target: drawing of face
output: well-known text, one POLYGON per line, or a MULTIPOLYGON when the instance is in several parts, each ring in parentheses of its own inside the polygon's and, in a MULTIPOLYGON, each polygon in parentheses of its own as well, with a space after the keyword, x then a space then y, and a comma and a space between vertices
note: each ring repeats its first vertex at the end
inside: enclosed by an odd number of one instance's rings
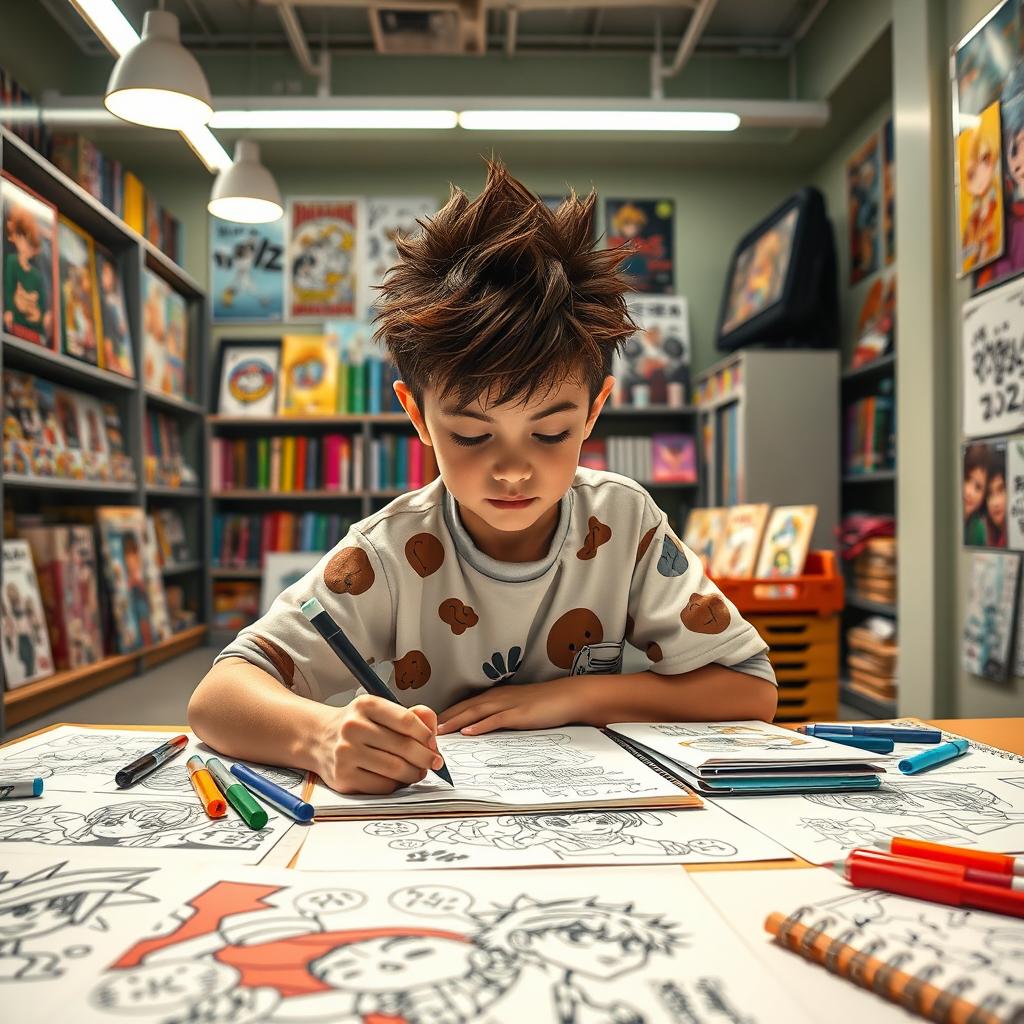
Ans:
POLYGON ((69 915, 68 904, 65 899, 40 898, 36 900, 0 909, 0 940, 20 940, 30 937, 37 937, 51 933, 65 926, 68 922, 69 915))
POLYGON ((90 832, 94 837, 118 839, 135 838, 161 831, 166 826, 156 818, 136 819, 129 813, 125 813, 115 808, 109 808, 99 814, 91 821, 90 832))
POLYGON ((1008 143, 1006 155, 1008 172, 1014 183, 1018 192, 1024 188, 1024 131, 1019 131, 1012 136, 1008 143))
POLYGON ((579 836, 594 836, 611 835, 620 833, 625 823, 613 814, 573 814, 555 815, 539 815, 535 820, 538 826, 568 835, 579 836))
POLYGON ((239 976, 234 969, 211 960, 204 959, 196 961, 174 961, 137 967, 117 974, 92 991, 90 1002, 101 1009, 121 1014, 142 1017, 189 1009, 202 999, 226 992, 236 986, 239 976))
POLYGON ((687 844, 692 852, 702 854, 708 856, 730 856, 737 852, 735 847, 731 845, 715 839, 698 838, 689 841, 687 844))
POLYGON ((579 921, 570 925, 527 936, 523 932, 512 935, 513 944, 521 947, 525 945, 540 962, 552 964, 574 974, 603 979, 611 979, 641 967, 647 960, 648 950, 638 938, 626 935, 616 938, 605 938, 602 930, 592 931, 579 921))
POLYGON ((991 185, 995 170, 995 156, 987 144, 982 143, 974 157, 969 161, 967 169, 966 182, 968 190, 972 195, 979 197, 985 194, 991 185))
POLYGON ((408 935, 374 938, 338 947, 312 963, 310 967, 311 973, 332 988, 365 992, 402 992, 417 987, 436 984, 466 976, 472 971, 471 956, 475 947, 468 942, 454 937, 408 935))
POLYGON ((254 831, 240 821, 231 820, 219 822, 203 831, 189 833, 188 840, 212 849, 253 848, 261 837, 266 836, 266 830, 254 831))
POLYGON ((987 498, 987 510, 989 518, 996 527, 1002 529, 1006 521, 1006 484, 1005 477, 1000 473, 994 473, 989 480, 987 498))

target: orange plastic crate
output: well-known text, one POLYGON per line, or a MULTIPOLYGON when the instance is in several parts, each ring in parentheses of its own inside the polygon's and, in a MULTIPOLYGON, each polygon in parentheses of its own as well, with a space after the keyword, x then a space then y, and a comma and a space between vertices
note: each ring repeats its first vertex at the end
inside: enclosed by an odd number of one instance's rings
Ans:
POLYGON ((844 605, 844 579, 837 571, 835 554, 830 551, 813 551, 808 553, 804 574, 794 577, 765 579, 715 578, 715 583, 744 616, 759 613, 800 613, 826 616, 839 613, 844 605))

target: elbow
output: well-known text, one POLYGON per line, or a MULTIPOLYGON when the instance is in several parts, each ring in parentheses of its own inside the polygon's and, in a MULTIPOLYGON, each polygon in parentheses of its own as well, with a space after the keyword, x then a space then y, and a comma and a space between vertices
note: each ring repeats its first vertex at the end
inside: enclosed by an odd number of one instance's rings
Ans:
POLYGON ((772 722, 776 714, 778 701, 778 689, 776 685, 766 680, 751 677, 752 686, 750 691, 749 700, 752 712, 749 719, 772 722))
POLYGON ((211 676, 216 669, 211 669, 210 673, 201 680, 190 697, 187 708, 187 723, 192 732, 199 738, 207 742, 210 740, 210 724, 212 703, 211 684, 211 676))

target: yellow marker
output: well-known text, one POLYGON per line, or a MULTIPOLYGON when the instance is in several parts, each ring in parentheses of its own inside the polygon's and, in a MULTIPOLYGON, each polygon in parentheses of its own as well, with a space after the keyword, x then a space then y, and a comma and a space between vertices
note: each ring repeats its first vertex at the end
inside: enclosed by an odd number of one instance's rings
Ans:
POLYGON ((191 783, 207 814, 211 818, 219 818, 225 816, 227 808, 225 800, 199 755, 194 755, 187 760, 187 766, 191 783))

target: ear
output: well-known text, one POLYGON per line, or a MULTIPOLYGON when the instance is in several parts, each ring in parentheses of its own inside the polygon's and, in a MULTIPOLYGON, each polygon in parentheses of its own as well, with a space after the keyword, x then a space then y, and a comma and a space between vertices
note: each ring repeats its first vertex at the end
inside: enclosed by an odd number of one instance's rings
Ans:
POLYGON ((415 429, 422 443, 432 447, 432 443, 424 417, 410 389, 402 380, 393 383, 394 391, 415 429))
POLYGON ((605 378, 601 389, 595 397, 591 406, 586 423, 584 433, 584 439, 589 438, 598 417, 616 383, 615 378, 610 375, 605 378))

